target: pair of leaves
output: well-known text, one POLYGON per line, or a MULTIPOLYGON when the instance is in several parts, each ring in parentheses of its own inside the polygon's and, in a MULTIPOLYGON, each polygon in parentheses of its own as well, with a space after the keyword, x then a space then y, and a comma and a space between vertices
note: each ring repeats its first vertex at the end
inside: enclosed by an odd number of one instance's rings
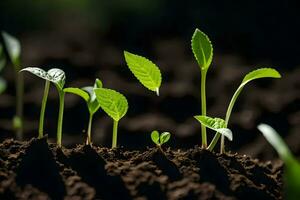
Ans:
POLYGON ((157 145, 161 146, 163 144, 169 141, 169 140, 171 136, 172 135, 168 132, 164 132, 160 134, 159 133, 158 131, 154 130, 153 132, 152 130, 151 137, 152 141, 157 145))
POLYGON ((213 118, 206 116, 198 115, 193 117, 198 120, 200 123, 206 127, 211 129, 223 135, 229 139, 231 141, 233 140, 232 131, 229 129, 228 129, 224 119, 218 118, 213 118))
POLYGON ((192 37, 191 45, 193 53, 196 59, 198 64, 202 71, 207 71, 212 61, 213 55, 213 49, 212 44, 208 36, 198 29, 196 29, 192 37))
POLYGON ((127 113, 128 107, 128 103, 126 97, 120 93, 114 90, 105 88, 96 88, 98 89, 94 89, 95 94, 97 99, 100 106, 113 120, 118 121, 127 113))
POLYGON ((20 62, 21 50, 21 46, 19 40, 13 36, 5 32, 2 32, 2 35, 4 43, 5 46, 9 57, 11 61, 14 66, 16 71, 19 71, 20 69, 20 62))
POLYGON ((95 86, 89 86, 81 88, 65 88, 64 91, 65 92, 74 94, 79 96, 83 98, 87 104, 90 114, 93 115, 100 107, 100 105, 96 98, 96 95, 93 89, 102 88, 102 82, 98 79, 96 79, 94 85, 95 86))
POLYGON ((125 60, 130 70, 134 75, 141 83, 143 85, 148 89, 152 91, 156 92, 157 95, 159 95, 159 90, 162 80, 161 73, 158 67, 151 61, 141 56, 130 53, 131 52, 124 51, 124 54, 125 60))
POLYGON ((286 199, 290 199, 295 200, 299 199, 300 195, 300 163, 295 159, 293 155, 284 141, 280 136, 273 128, 266 124, 259 124, 258 128, 266 139, 273 147, 278 153, 281 159, 284 161, 285 165, 284 177, 285 185, 285 190, 286 199))
POLYGON ((57 68, 53 68, 47 71, 47 72, 40 68, 36 67, 29 67, 22 69, 21 72, 23 71, 27 71, 45 80, 47 80, 54 83, 60 92, 61 90, 62 92, 65 82, 65 74, 63 70, 57 68))

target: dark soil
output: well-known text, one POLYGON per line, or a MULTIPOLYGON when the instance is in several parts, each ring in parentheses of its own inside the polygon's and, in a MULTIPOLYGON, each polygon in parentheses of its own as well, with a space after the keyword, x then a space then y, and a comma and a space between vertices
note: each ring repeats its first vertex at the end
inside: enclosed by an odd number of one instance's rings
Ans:
POLYGON ((264 163, 246 156, 235 154, 216 154, 197 147, 187 150, 176 150, 165 149, 163 153, 156 148, 151 148, 145 151, 128 151, 122 148, 112 149, 79 145, 73 149, 59 149, 53 144, 48 144, 46 137, 42 139, 33 139, 29 142, 21 142, 9 139, 0 144, 0 199, 58 199, 140 199, 230 199, 282 199, 282 164, 268 162, 264 163))

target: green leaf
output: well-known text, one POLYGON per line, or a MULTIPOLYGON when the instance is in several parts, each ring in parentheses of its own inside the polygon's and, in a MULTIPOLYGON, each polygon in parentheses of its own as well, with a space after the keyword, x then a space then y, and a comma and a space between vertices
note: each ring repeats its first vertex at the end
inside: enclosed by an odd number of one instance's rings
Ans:
POLYGON ((102 82, 98 79, 96 79, 93 87, 91 86, 83 87, 82 89, 88 93, 89 94, 89 98, 88 105, 89 111, 92 115, 93 114, 100 108, 100 105, 96 98, 96 96, 94 90, 94 89, 101 88, 103 87, 102 82))
POLYGON ((7 50, 9 56, 16 70, 19 71, 20 67, 20 65, 21 46, 19 41, 16 38, 9 34, 5 32, 2 32, 2 34, 5 46, 7 50))
POLYGON ((141 56, 130 53, 131 52, 124 51, 124 54, 126 62, 129 68, 134 75, 141 83, 143 85, 148 89, 155 92, 159 95, 159 90, 162 80, 161 73, 158 67, 151 61, 141 56))
POLYGON ((4 92, 6 88, 6 81, 2 78, 0 76, 0 94, 4 92))
POLYGON ((229 139, 231 142, 233 138, 232 134, 232 131, 229 129, 228 129, 224 120, 220 118, 210 118, 212 117, 198 115, 193 117, 198 120, 201 124, 223 135, 229 139))
POLYGON ((171 136, 169 132, 163 132, 160 136, 160 143, 161 145, 169 141, 169 140, 171 136))
POLYGON ((110 89, 102 88, 97 88, 99 89, 94 89, 96 96, 101 108, 112 118, 116 121, 119 121, 126 113, 128 109, 128 103, 126 98, 120 93, 116 91, 110 89))
POLYGON ((280 157, 284 162, 285 163, 284 180, 285 186, 284 184, 285 192, 285 199, 294 200, 298 200, 300 196, 300 163, 295 159, 293 155, 284 141, 276 131, 270 126, 266 124, 259 124, 258 128, 266 139, 273 147, 278 153, 280 157))
POLYGON ((152 141, 157 145, 160 145, 160 141, 159 132, 155 130, 153 132, 152 130, 151 137, 152 141))
POLYGON ((77 95, 81 97, 87 102, 89 101, 89 97, 90 98, 88 93, 81 89, 77 88, 69 87, 71 88, 66 88, 62 89, 65 91, 63 92, 71 93, 77 95))
POLYGON ((201 70, 208 70, 209 67, 212 61, 213 53, 213 49, 212 44, 208 36, 198 29, 196 29, 192 37, 191 45, 193 53, 197 61, 199 66, 200 66, 201 70))
POLYGON ((101 80, 97 78, 95 81, 94 86, 94 88, 102 88, 103 86, 102 81, 101 80))
POLYGON ((28 67, 21 70, 19 71, 21 72, 26 71, 31 73, 45 80, 49 80, 49 81, 54 83, 58 88, 60 90, 62 90, 64 86, 65 82, 65 74, 63 70, 56 68, 51 69, 47 71, 47 72, 40 68, 36 67, 28 67))
POLYGON ((263 78, 281 78, 281 76, 279 72, 274 69, 270 68, 261 68, 256 70, 255 70, 247 74, 244 78, 241 84, 242 85, 244 85, 249 82, 256 79, 263 78))

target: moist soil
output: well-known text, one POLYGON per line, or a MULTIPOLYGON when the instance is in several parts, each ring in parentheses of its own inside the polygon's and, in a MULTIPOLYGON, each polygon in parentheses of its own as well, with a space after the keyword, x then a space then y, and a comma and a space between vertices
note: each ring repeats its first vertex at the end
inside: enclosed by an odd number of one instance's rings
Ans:
POLYGON ((246 156, 231 153, 221 154, 214 153, 204 150, 197 146, 187 150, 177 150, 165 149, 161 151, 157 148, 149 148, 144 151, 129 151, 123 148, 112 149, 93 146, 80 145, 72 149, 59 148, 54 144, 47 143, 47 137, 40 139, 32 139, 28 142, 22 142, 11 139, 7 139, 0 144, 0 199, 6 200, 13 199, 104 199, 136 199, 140 200, 145 199, 224 199, 282 199, 282 163, 261 162, 246 156))

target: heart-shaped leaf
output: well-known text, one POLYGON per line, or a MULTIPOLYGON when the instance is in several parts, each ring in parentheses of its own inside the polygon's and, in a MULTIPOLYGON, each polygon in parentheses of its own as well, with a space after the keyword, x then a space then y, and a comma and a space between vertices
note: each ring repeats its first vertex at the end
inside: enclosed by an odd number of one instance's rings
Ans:
POLYGON ((196 29, 192 37, 192 39, 191 44, 193 53, 197 61, 199 66, 200 66, 201 70, 208 70, 209 67, 212 61, 213 53, 213 49, 212 44, 208 36, 198 29, 196 29))
POLYGON ((155 130, 153 132, 152 130, 151 137, 152 141, 157 145, 160 145, 160 141, 159 132, 155 130))
POLYGON ((97 88, 99 89, 94 89, 96 96, 101 108, 112 118, 116 121, 119 121, 126 113, 128 109, 128 103, 126 98, 120 93, 111 89, 101 88, 97 88))
POLYGON ((169 141, 170 137, 171 136, 169 132, 163 132, 160 136, 160 143, 161 145, 169 141))
POLYGON ((10 59, 14 66, 17 71, 19 71, 20 66, 20 61, 21 47, 20 43, 16 38, 9 34, 5 32, 2 32, 2 34, 5 46, 8 53, 10 59))
POLYGON ((162 80, 161 73, 158 67, 151 61, 141 56, 130 53, 124 50, 124 54, 126 62, 130 70, 134 75, 141 83, 143 85, 150 90, 156 92, 158 96, 159 94, 159 90, 162 80))
POLYGON ((208 128, 209 128, 223 135, 229 139, 231 142, 233 138, 232 134, 232 131, 226 127, 226 125, 225 120, 224 120, 220 118, 210 118, 212 117, 197 115, 199 116, 194 116, 195 120, 196 119, 202 124, 208 128))

